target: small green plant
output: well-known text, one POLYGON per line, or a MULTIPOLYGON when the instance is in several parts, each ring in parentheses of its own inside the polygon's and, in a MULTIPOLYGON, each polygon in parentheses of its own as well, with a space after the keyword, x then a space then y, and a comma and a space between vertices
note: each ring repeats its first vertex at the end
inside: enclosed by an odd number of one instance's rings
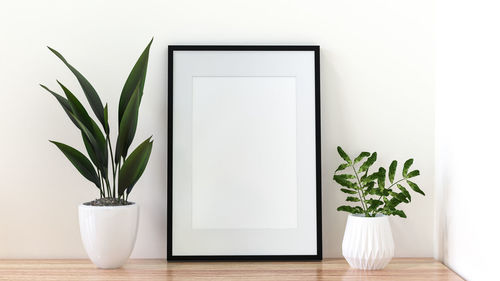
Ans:
POLYGON ((404 184, 416 192, 425 196, 425 193, 410 179, 420 175, 419 170, 408 171, 415 160, 409 159, 404 163, 402 171, 402 178, 395 180, 397 165, 396 159, 390 165, 387 173, 385 168, 381 167, 376 171, 370 174, 369 171, 371 167, 377 159, 377 153, 361 152, 353 161, 340 146, 337 149, 338 153, 345 162, 340 165, 335 172, 333 178, 335 182, 342 186, 341 191, 348 195, 346 199, 347 202, 359 202, 360 206, 352 206, 344 205, 337 208, 338 211, 343 211, 355 214, 363 214, 367 217, 374 217, 378 214, 391 215, 395 215, 406 218, 406 214, 401 210, 396 208, 399 204, 412 202, 410 193, 404 184), (387 187, 386 180, 387 176, 390 184, 387 187), (339 173, 346 170, 353 173, 339 173))
POLYGON ((100 125, 91 118, 83 105, 70 90, 57 80, 57 82, 66 97, 62 96, 43 85, 39 85, 53 95, 59 103, 71 121, 80 131, 88 157, 76 149, 60 142, 50 141, 57 146, 83 177, 92 182, 99 190, 101 203, 95 203, 95 205, 128 205, 128 196, 146 168, 152 149, 153 142, 150 137, 141 143, 133 152, 128 155, 129 148, 134 138, 137 126, 139 109, 142 98, 147 69, 151 40, 132 69, 125 83, 120 96, 118 112, 118 136, 113 150, 110 134, 110 128, 108 120, 108 105, 103 106, 100 98, 96 91, 89 81, 78 71, 57 51, 49 47, 50 51, 62 61, 76 77, 100 125), (111 174, 108 170, 111 163, 111 174))

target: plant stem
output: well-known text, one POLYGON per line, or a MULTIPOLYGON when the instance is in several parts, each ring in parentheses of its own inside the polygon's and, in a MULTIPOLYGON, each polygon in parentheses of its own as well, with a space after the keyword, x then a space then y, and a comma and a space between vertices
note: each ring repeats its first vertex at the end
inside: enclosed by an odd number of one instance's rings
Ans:
POLYGON ((367 213, 367 209, 365 203, 365 199, 366 201, 364 194, 362 190, 362 185, 358 175, 355 167, 353 162, 353 164, 351 166, 353 170, 357 180, 359 187, 358 191, 358 195, 360 199, 362 207, 365 213, 365 216, 370 215, 367 213))
POLYGON ((105 178, 106 186, 107 186, 108 194, 109 197, 113 197, 112 194, 109 181, 108 178, 105 178))
POLYGON ((101 192, 101 198, 104 197, 106 197, 105 193, 104 189, 103 191, 104 185, 103 178, 98 168, 97 170, 98 176, 101 183, 100 194, 101 192))
POLYGON ((113 197, 117 196, 116 195, 116 165, 115 167, 113 152, 110 140, 109 133, 108 133, 106 137, 111 157, 112 168, 113 172, 113 197))
POLYGON ((399 180, 390 185, 387 189, 389 189, 393 186, 402 181, 406 179, 407 178, 403 178, 399 180))

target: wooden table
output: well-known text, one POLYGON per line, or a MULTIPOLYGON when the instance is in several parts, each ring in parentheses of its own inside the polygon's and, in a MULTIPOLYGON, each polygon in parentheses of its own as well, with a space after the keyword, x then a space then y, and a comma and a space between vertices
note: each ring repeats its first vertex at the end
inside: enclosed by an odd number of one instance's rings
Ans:
POLYGON ((132 260, 121 269, 111 270, 103 270, 97 269, 87 260, 0 260, 0 280, 49 280, 53 281, 60 280, 68 281, 75 280, 152 280, 196 280, 212 280, 216 281, 233 280, 250 280, 254 281, 269 280, 298 280, 302 281, 313 280, 396 280, 400 281, 409 280, 415 281, 422 280, 428 281, 435 280, 463 280, 441 263, 431 259, 416 258, 406 259, 399 258, 394 260, 384 270, 376 271, 365 271, 350 269, 344 259, 328 259, 321 262, 182 262, 167 262, 163 260, 132 260))

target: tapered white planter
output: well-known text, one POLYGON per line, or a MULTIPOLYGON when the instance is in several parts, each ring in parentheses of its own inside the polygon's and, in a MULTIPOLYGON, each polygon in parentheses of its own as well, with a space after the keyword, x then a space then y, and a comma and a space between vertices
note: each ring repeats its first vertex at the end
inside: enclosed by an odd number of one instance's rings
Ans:
POLYGON ((107 207, 101 206, 88 206, 83 204, 79 206, 79 217, 81 237, 85 249, 90 259, 97 267, 108 269, 121 267, 128 259, 134 247, 136 238, 139 214, 139 206, 135 203, 131 205, 121 206, 111 206, 107 207))
POLYGON ((349 215, 346 226, 342 247, 342 251, 343 255, 352 268, 367 270, 372 270, 383 269, 390 261, 394 255, 394 243, 391 229, 388 217, 383 215, 372 217, 364 217, 364 215, 349 215))

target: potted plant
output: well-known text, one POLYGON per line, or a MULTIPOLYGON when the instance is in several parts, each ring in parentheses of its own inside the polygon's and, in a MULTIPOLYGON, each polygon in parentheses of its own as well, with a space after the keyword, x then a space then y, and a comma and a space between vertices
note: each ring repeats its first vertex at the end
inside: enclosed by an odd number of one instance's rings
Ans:
POLYGON ((391 161, 388 171, 382 167, 372 173, 368 172, 377 159, 377 153, 362 152, 352 160, 340 146, 336 149, 344 161, 336 170, 333 177, 334 181, 341 185, 341 191, 347 194, 346 202, 356 202, 355 206, 344 205, 337 208, 338 211, 344 211, 349 213, 342 245, 342 251, 343 255, 352 267, 365 270, 382 269, 390 262, 394 254, 394 243, 388 217, 392 214, 406 219, 404 211, 396 208, 402 203, 409 203, 412 199, 407 187, 412 190, 425 196, 424 192, 410 179, 420 175, 419 170, 408 171, 415 160, 409 158, 403 165, 400 179, 396 179, 397 161, 391 161))
POLYGON ((119 100, 118 117, 118 133, 115 145, 112 144, 108 119, 108 105, 103 106, 100 98, 96 91, 89 81, 78 71, 57 51, 49 47, 50 51, 56 55, 70 70, 75 76, 79 83, 96 118, 97 122, 92 118, 77 97, 65 86, 61 82, 57 81, 64 95, 60 95, 42 84, 41 86, 55 97, 71 121, 80 132, 88 157, 76 149, 63 143, 52 141, 80 173, 85 178, 98 188, 99 198, 95 200, 81 204, 79 210, 80 231, 83 243, 88 255, 94 264, 101 268, 115 268, 120 267, 126 262, 134 247, 138 225, 139 211, 138 204, 128 201, 129 196, 133 188, 145 170, 152 150, 153 142, 150 137, 141 143, 129 155, 129 149, 135 135, 138 121, 138 114, 143 92, 146 75, 151 40, 134 66, 125 83, 119 100))

